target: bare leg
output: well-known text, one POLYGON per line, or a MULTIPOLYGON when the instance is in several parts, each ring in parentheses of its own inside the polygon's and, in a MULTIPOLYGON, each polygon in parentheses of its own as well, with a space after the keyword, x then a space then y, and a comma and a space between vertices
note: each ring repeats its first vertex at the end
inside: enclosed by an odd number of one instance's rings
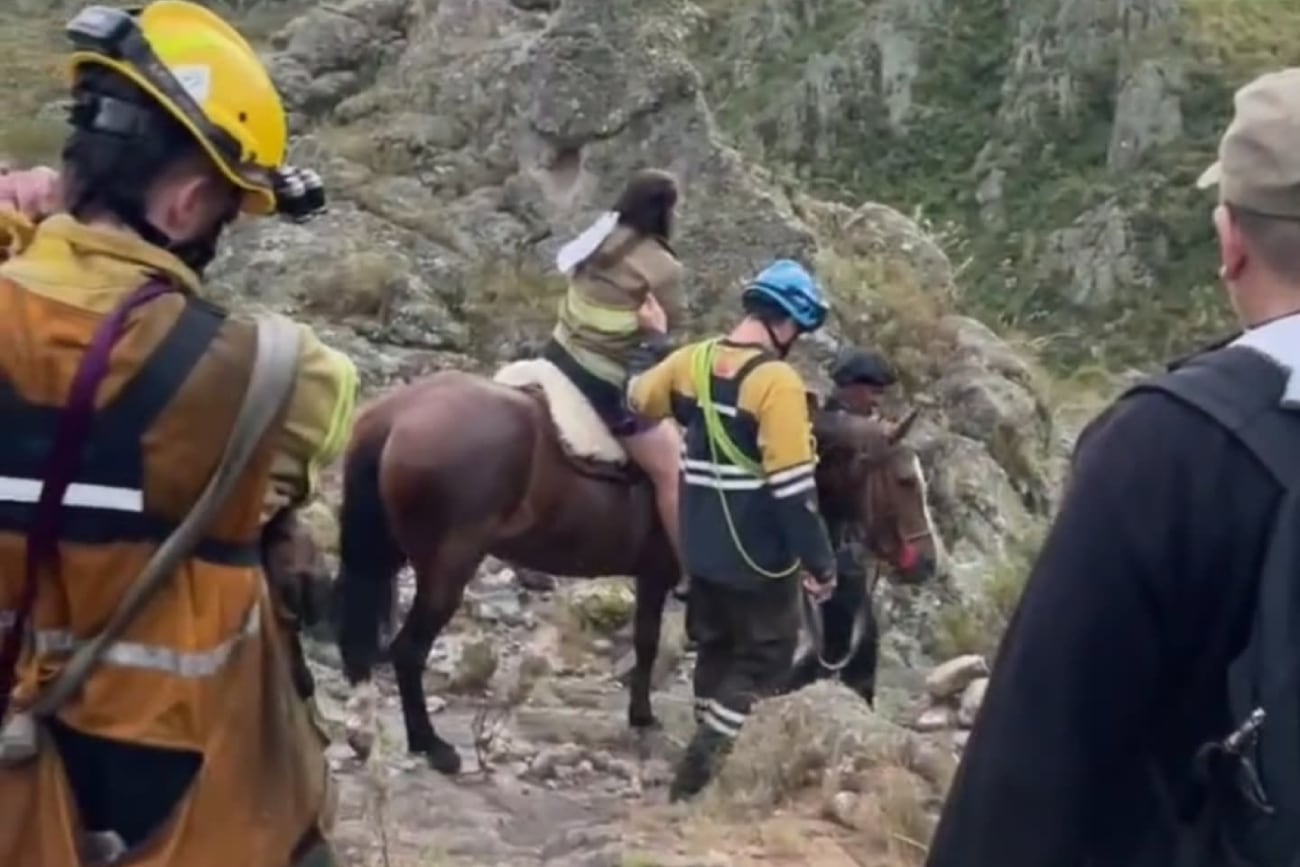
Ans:
POLYGON ((679 460, 681 445, 680 433, 672 422, 664 421, 646 431, 620 440, 630 457, 646 472, 654 486, 657 510, 663 527, 673 549, 678 565, 678 571, 684 575, 685 571, 681 540, 678 496, 679 492, 679 460))

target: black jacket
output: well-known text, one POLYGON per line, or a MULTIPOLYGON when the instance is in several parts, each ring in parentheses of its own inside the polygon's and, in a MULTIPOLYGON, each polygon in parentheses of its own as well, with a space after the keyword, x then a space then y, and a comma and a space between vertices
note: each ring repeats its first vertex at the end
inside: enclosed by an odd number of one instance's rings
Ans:
MULTIPOLYGON (((1161 766, 1176 776, 1187 768, 1196 745, 1229 727, 1223 673, 1246 641, 1271 518, 1280 500, 1281 488, 1231 434, 1197 411, 1164 394, 1146 393, 1125 397, 1093 423, 1080 440, 1067 492, 994 663, 994 674, 930 850, 927 867, 1077 867, 1099 865, 1167 867, 1173 858, 1152 768, 1161 766)), ((1283 372, 1272 368, 1276 381, 1260 385, 1281 391, 1283 372)))

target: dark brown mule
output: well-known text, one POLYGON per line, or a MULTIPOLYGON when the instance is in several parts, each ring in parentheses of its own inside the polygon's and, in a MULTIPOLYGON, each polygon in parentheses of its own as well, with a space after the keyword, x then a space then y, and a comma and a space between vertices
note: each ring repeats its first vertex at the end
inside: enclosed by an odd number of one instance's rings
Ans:
POLYGON ((814 416, 814 435, 817 441, 819 462, 816 474, 820 507, 828 522, 862 525, 867 546, 873 554, 894 566, 892 575, 903 583, 916 584, 932 576, 939 560, 938 538, 928 506, 926 480, 917 454, 905 440, 918 415, 916 409, 896 425, 842 411, 817 411, 814 416))
POLYGON ((358 416, 344 464, 340 575, 335 585, 339 647, 348 681, 369 699, 371 672, 379 654, 380 628, 391 617, 395 574, 408 561, 415 570, 416 596, 389 650, 399 689, 410 751, 426 755, 434 769, 453 774, 461 767, 456 749, 437 734, 428 717, 422 674, 433 642, 453 615, 482 558, 488 553, 521 567, 573 577, 625 574, 635 576, 634 668, 630 681, 629 724, 640 729, 655 724, 650 698, 651 674, 657 653, 665 599, 680 574, 668 542, 659 526, 649 482, 618 470, 585 465, 566 454, 546 404, 540 394, 458 371, 443 371, 395 389, 365 407, 358 416))
POLYGON ((836 592, 819 609, 823 632, 817 652, 832 657, 809 655, 797 661, 786 689, 796 689, 818 678, 837 675, 872 704, 874 697, 880 635, 872 599, 878 573, 884 570, 895 583, 919 584, 935 574, 940 558, 939 540, 927 503, 927 485, 917 453, 905 440, 918 414, 914 411, 896 425, 839 411, 819 411, 813 416, 819 456, 817 475, 820 508, 831 529, 860 528, 860 541, 867 551, 848 551, 852 559, 865 552, 888 569, 862 568, 863 563, 842 563, 836 592))

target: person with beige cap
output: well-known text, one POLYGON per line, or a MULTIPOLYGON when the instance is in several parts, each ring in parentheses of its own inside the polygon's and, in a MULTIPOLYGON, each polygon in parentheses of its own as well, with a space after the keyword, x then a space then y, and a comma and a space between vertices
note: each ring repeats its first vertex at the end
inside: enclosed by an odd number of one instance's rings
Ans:
POLYGON ((928 853, 926 867, 1280 867, 1300 861, 1300 532, 1300 68, 1263 75, 1236 92, 1234 117, 1221 142, 1217 159, 1197 184, 1218 191, 1211 215, 1218 239, 1221 275, 1242 333, 1179 362, 1128 390, 1085 429, 1076 448, 1070 483, 993 665, 991 680, 928 853))

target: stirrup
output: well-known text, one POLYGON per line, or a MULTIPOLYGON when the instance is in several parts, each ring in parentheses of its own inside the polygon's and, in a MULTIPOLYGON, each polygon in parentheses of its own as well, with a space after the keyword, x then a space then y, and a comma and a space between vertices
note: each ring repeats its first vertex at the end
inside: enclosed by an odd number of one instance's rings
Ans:
POLYGON ((0 730, 0 765, 16 765, 33 759, 38 753, 38 734, 36 721, 29 712, 15 712, 0 730))

